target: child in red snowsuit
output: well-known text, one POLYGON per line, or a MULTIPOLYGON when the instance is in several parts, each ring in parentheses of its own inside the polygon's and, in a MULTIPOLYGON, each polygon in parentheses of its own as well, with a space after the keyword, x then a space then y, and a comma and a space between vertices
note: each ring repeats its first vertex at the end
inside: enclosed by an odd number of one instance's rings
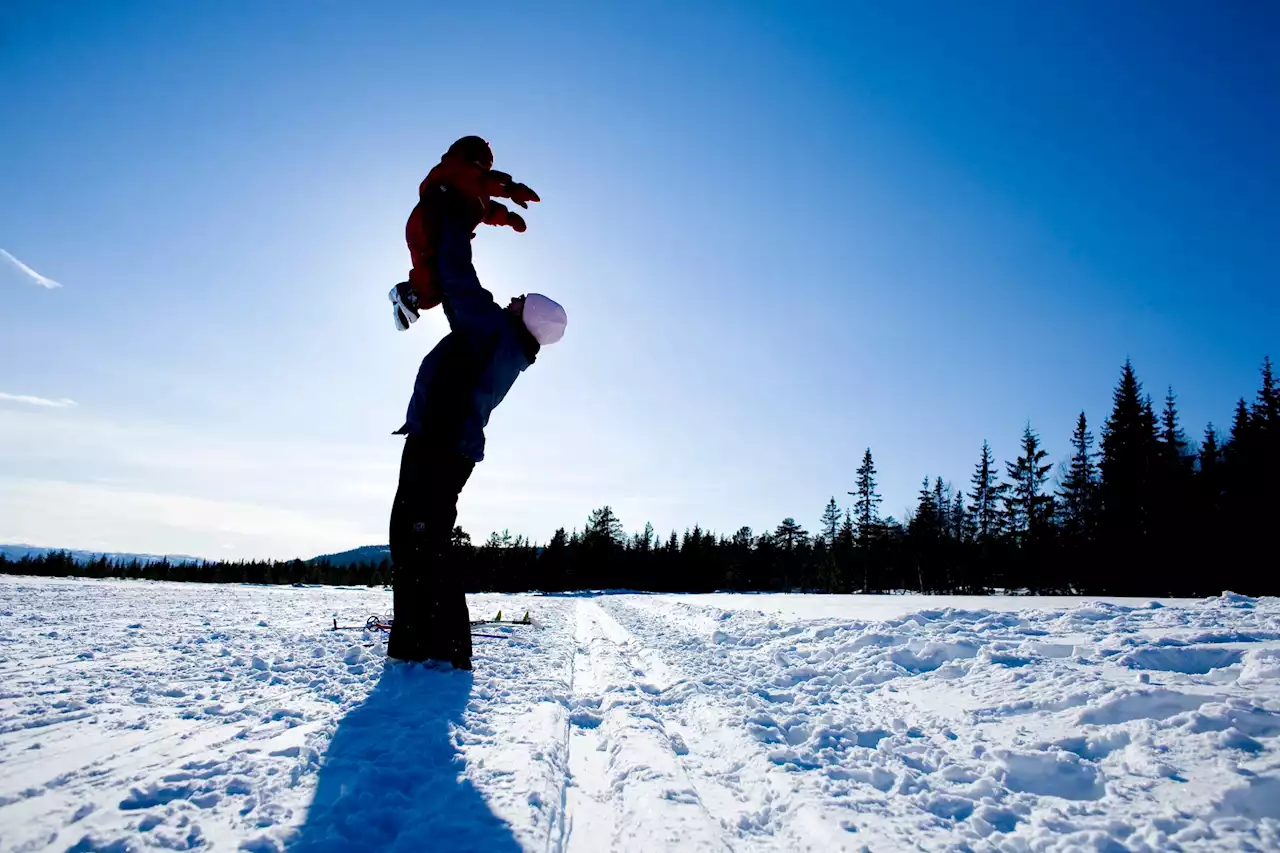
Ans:
POLYGON ((411 255, 412 267, 407 281, 397 284, 389 293, 397 328, 403 331, 418 319, 419 313, 435 307, 441 300, 440 288, 435 279, 435 253, 444 211, 460 207, 472 228, 481 223, 509 227, 520 233, 526 230, 525 220, 493 197, 506 198, 525 208, 532 202, 540 201, 538 195, 525 184, 515 182, 510 174, 493 170, 493 153, 488 143, 478 136, 467 136, 455 141, 419 187, 419 200, 406 223, 406 241, 411 255))

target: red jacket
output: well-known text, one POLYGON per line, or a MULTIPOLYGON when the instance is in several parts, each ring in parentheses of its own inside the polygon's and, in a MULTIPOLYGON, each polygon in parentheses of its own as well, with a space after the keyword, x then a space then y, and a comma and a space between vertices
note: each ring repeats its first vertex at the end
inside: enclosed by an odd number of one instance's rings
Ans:
POLYGON ((411 213, 406 224, 406 240, 412 263, 409 280, 419 299, 418 311, 427 311, 441 302, 440 288, 436 280, 435 258, 443 220, 444 205, 465 204, 464 220, 473 229, 481 223, 499 226, 506 225, 521 233, 527 227, 522 217, 495 200, 494 196, 511 199, 522 206, 539 200, 537 194, 523 184, 514 182, 511 175, 494 170, 484 170, 473 164, 447 154, 430 172, 419 187, 419 201, 411 213))

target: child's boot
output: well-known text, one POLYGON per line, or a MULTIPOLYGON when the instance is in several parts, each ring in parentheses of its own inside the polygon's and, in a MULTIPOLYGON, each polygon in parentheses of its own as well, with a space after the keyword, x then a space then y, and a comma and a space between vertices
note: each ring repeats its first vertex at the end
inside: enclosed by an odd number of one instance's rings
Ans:
POLYGON ((406 331, 412 323, 416 322, 419 316, 418 311, 419 300, 417 294, 409 282, 405 281, 397 284, 390 291, 388 297, 393 305, 393 315, 396 327, 400 331, 406 331))

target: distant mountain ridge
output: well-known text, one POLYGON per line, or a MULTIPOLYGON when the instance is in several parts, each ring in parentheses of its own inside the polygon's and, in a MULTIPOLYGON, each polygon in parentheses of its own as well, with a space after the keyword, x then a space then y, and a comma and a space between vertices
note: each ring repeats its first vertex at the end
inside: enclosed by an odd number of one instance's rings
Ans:
POLYGON ((129 562, 135 560, 143 564, 165 561, 172 563, 199 563, 205 558, 176 554, 164 555, 95 551, 75 549, 36 546, 25 544, 0 544, 0 555, 9 560, 17 561, 25 557, 37 557, 52 553, 68 553, 76 562, 85 563, 97 560, 105 556, 109 560, 129 562))
MULTIPOLYGON (((167 560, 170 564, 202 562, 205 558, 176 554, 162 555, 135 553, 92 551, 87 550, 37 546, 18 543, 14 544, 0 544, 0 556, 12 561, 20 560, 25 557, 37 557, 52 553, 68 553, 77 563, 87 563, 95 561, 105 556, 108 560, 129 562, 135 560, 144 565, 167 560)), ((336 566, 342 567, 362 563, 378 563, 385 559, 390 560, 389 545, 366 545, 341 552, 316 556, 304 561, 310 565, 324 561, 336 566)))
POLYGON ((376 564, 385 559, 390 560, 389 545, 366 545, 338 553, 316 556, 305 562, 313 564, 324 560, 335 566, 346 566, 359 563, 371 563, 376 564))

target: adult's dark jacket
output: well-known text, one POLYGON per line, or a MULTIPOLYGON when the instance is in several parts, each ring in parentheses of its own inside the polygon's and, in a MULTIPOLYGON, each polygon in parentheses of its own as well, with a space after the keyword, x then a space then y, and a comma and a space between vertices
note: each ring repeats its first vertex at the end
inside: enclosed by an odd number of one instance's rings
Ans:
POLYGON ((436 270, 442 294, 442 308, 452 330, 422 360, 404 424, 396 433, 425 436, 443 450, 452 449, 478 463, 484 458, 485 428, 494 409, 500 404, 519 375, 535 361, 539 346, 519 317, 498 304, 480 284, 472 262, 471 229, 462 213, 444 218, 439 239, 436 270))

